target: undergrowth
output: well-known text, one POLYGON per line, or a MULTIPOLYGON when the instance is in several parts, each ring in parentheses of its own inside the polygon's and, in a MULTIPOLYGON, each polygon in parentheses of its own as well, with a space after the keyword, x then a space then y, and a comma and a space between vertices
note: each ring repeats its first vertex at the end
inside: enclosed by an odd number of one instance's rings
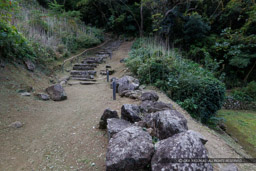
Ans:
POLYGON ((183 59, 181 55, 175 50, 167 50, 157 41, 151 38, 145 38, 141 39, 137 39, 134 44, 130 53, 130 57, 126 60, 126 64, 135 75, 137 75, 141 82, 147 84, 151 84, 163 90, 167 95, 178 103, 194 117, 204 123, 211 123, 217 110, 221 109, 225 94, 225 88, 224 84, 214 77, 213 73, 203 68, 198 64, 189 60, 183 59))
POLYGON ((1 0, 2 5, 0 6, 1 10, 4 9, 1 14, 0 23, 0 48, 1 46, 0 54, 2 59, 12 61, 17 59, 21 60, 25 60, 29 59, 42 66, 59 59, 68 57, 72 53, 76 52, 79 48, 86 48, 94 46, 102 42, 104 38, 102 30, 93 27, 87 26, 80 20, 80 12, 76 11, 70 11, 66 12, 62 6, 54 2, 50 4, 50 9, 46 9, 42 7, 35 0, 23 0, 10 4, 8 2, 1 0), (7 18, 2 16, 10 16, 7 18))

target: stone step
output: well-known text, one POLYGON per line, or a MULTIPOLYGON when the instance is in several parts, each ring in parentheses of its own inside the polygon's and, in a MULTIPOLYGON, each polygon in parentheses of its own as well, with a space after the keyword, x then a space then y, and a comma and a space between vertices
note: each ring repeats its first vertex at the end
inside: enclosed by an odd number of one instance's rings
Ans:
POLYGON ((87 64, 77 63, 79 64, 74 64, 74 66, 85 67, 91 67, 96 68, 97 66, 97 64, 87 64))
POLYGON ((86 71, 81 71, 73 70, 69 73, 73 76, 82 75, 91 75, 95 76, 97 72, 95 71, 90 70, 86 71))
POLYGON ((110 54, 110 52, 109 52, 105 50, 106 51, 102 51, 95 53, 98 54, 110 54))
POLYGON ((99 64, 99 62, 95 60, 84 59, 86 60, 82 61, 83 64, 99 64))
POLYGON ((88 57, 84 60, 92 60, 97 61, 104 60, 106 58, 104 57, 88 57))
POLYGON ((70 79, 82 78, 85 79, 94 79, 94 76, 92 75, 73 75, 75 76, 71 76, 70 79))
POLYGON ((88 58, 87 58, 81 63, 86 64, 100 64, 104 62, 106 61, 104 60, 108 57, 90 57, 88 58))
POLYGON ((73 85, 77 85, 80 84, 80 81, 69 81, 67 84, 71 86, 73 85))
POLYGON ((107 58, 111 55, 109 54, 96 54, 97 57, 101 57, 106 59, 107 58))
POLYGON ((85 81, 81 81, 80 84, 83 85, 88 85, 99 84, 96 82, 91 82, 85 81))
POLYGON ((94 70, 94 67, 80 66, 73 66, 73 70, 94 70))
POLYGON ((87 78, 83 78, 75 77, 71 77, 72 80, 83 81, 90 81, 95 82, 98 81, 93 79, 87 78))

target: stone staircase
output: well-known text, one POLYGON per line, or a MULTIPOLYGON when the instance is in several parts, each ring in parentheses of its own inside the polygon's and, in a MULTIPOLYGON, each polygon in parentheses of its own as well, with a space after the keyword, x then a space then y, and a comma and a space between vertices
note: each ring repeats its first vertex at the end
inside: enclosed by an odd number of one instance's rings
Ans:
MULTIPOLYGON (((97 77, 97 70, 96 72, 97 67, 101 64, 106 63, 107 60, 112 58, 112 52, 118 48, 120 46, 121 42, 120 41, 116 41, 108 44, 109 45, 103 48, 95 54, 94 53, 94 57, 86 57, 79 63, 74 64, 72 69, 70 72, 70 77, 69 81, 77 81, 75 82, 69 83, 70 85, 74 84, 89 85, 98 84, 96 77, 97 77)), ((110 69, 112 67, 108 65, 106 65, 106 69, 108 69, 110 74, 112 74, 114 71, 110 69)), ((99 71, 101 75, 105 75, 107 74, 106 71, 100 70, 102 71, 99 71)))

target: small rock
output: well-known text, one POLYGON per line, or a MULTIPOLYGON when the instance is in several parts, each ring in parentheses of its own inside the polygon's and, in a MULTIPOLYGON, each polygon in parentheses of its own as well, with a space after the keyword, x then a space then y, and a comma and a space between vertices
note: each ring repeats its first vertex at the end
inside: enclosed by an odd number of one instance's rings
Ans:
POLYGON ((21 86, 21 89, 17 90, 18 93, 31 92, 35 91, 34 90, 33 87, 29 86, 21 86))
POLYGON ((141 100, 144 101, 148 100, 149 101, 158 101, 159 97, 156 92, 152 91, 150 92, 146 92, 141 95, 141 100))
POLYGON ((55 84, 56 82, 54 78, 50 78, 50 83, 55 84))
POLYGON ((35 70, 35 66, 33 62, 29 60, 27 60, 24 62, 28 70, 33 72, 35 70))
POLYGON ((17 91, 18 93, 22 93, 27 92, 26 90, 22 89, 18 89, 17 91))
POLYGON ((219 128, 223 130, 224 131, 226 131, 226 125, 225 124, 221 122, 221 123, 218 124, 219 128))
POLYGON ((59 101, 66 100, 67 98, 67 96, 63 88, 60 84, 56 84, 52 86, 51 86, 46 89, 46 91, 49 95, 51 99, 55 101, 59 101))
POLYGON ((144 85, 142 85, 138 88, 141 90, 145 89, 147 87, 144 85))
POLYGON ((122 119, 112 118, 110 119, 108 119, 107 122, 108 137, 109 139, 113 137, 112 136, 121 131, 133 125, 131 123, 127 121, 122 119))
POLYGON ((124 63, 125 62, 125 58, 123 59, 122 60, 121 58, 120 63, 124 63))
POLYGON ((8 126, 10 127, 15 128, 20 128, 24 125, 19 121, 16 121, 12 123, 8 126))
POLYGON ((21 93, 22 96, 31 96, 31 93, 25 92, 21 93))
POLYGON ((139 116, 140 112, 140 110, 139 106, 130 104, 124 104, 121 109, 121 118, 128 121, 132 123, 137 122, 141 120, 141 117, 139 116))
POLYGON ((230 164, 228 165, 223 168, 221 168, 221 171, 238 171, 238 169, 236 165, 234 164, 230 164))
POLYGON ((36 96, 41 100, 46 101, 50 99, 49 95, 41 93, 38 93, 36 96))
POLYGON ((67 81, 62 81, 59 83, 62 87, 63 86, 68 83, 67 82, 67 81))
POLYGON ((62 82, 63 81, 68 82, 66 81, 70 80, 70 77, 68 76, 66 77, 60 78, 58 82, 62 82))
POLYGON ((101 117, 99 124, 99 129, 106 129, 107 127, 107 120, 111 118, 119 118, 117 111, 114 111, 108 108, 106 109, 105 110, 102 116, 101 117))

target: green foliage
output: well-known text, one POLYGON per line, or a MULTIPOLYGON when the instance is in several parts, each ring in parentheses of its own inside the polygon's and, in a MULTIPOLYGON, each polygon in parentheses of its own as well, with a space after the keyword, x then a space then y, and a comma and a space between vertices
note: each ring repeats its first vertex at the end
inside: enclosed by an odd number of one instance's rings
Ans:
POLYGON ((237 86, 237 82, 242 82, 242 79, 246 84, 247 80, 252 80, 256 79, 252 76, 256 73, 255 69, 256 57, 256 53, 255 49, 256 45, 256 35, 251 35, 247 36, 241 32, 234 31, 229 28, 227 28, 223 30, 221 34, 222 38, 217 39, 217 43, 213 46, 212 50, 218 59, 222 59, 225 66, 225 68, 223 68, 223 72, 227 73, 227 78, 226 83, 228 87, 233 87, 237 86), (227 80, 231 80, 230 82, 227 80))
POLYGON ((72 52, 74 52, 80 48, 88 48, 96 45, 100 43, 104 40, 103 33, 101 30, 91 27, 87 27, 88 31, 91 34, 85 33, 87 32, 83 33, 80 32, 79 36, 77 36, 73 34, 67 33, 63 34, 62 39, 63 43, 66 45, 68 50, 72 52))
POLYGON ((140 29, 140 22, 141 18, 140 13, 140 7, 143 2, 143 10, 144 30, 150 30, 151 26, 151 16, 150 11, 144 3, 144 1, 136 0, 132 0, 110 1, 100 0, 96 1, 92 0, 81 0, 77 4, 83 16, 83 20, 87 23, 90 23, 98 27, 104 27, 107 31, 112 31, 118 34, 135 35, 139 33, 135 31, 140 29))
POLYGON ((1 11, 0 14, 5 14, 10 17, 8 19, 1 16, 0 21, 0 57, 12 61, 30 59, 37 63, 37 66, 42 66, 43 68, 54 61, 62 57, 68 57, 71 52, 75 52, 80 48, 86 48, 94 46, 100 43, 104 40, 103 31, 97 28, 85 26, 80 20, 81 16, 79 11, 74 11, 74 10, 65 12, 64 5, 57 3, 59 1, 44 1, 50 4, 49 5, 50 10, 44 9, 34 0, 23 0, 16 3, 9 4, 9 1, 4 1, 2 0, 0 6, 1 11), (15 8, 15 14, 13 8, 15 8))
POLYGON ((210 26, 207 23, 203 21, 202 16, 197 13, 191 13, 193 14, 188 17, 188 21, 184 24, 184 39, 189 43, 194 42, 198 40, 202 40, 207 34, 210 30, 210 26))
POLYGON ((36 29, 40 30, 40 32, 44 31, 46 32, 48 31, 48 27, 49 27, 47 23, 47 22, 42 19, 44 16, 44 14, 40 13, 42 12, 38 10, 35 10, 31 11, 31 18, 28 23, 31 27, 36 27, 36 29))
POLYGON ((178 53, 164 50, 161 46, 156 46, 157 43, 148 39, 137 39, 134 44, 130 53, 130 57, 126 60, 126 64, 134 74, 136 74, 142 83, 153 84, 167 93, 167 95, 177 102, 194 117, 200 120, 204 123, 207 123, 210 118, 213 117, 217 110, 221 108, 224 99, 225 91, 225 85, 215 78, 212 73, 204 69, 197 64, 189 60, 182 59, 178 53))
POLYGON ((0 21, 0 54, 1 58, 4 58, 8 60, 14 60, 15 58, 20 59, 34 59, 35 57, 35 55, 31 46, 29 43, 30 42, 26 40, 26 38, 21 35, 14 26, 11 26, 7 23, 3 21, 0 21))
POLYGON ((60 14, 64 12, 64 5, 62 5, 56 2, 58 1, 54 0, 53 2, 49 2, 49 4, 48 5, 51 10, 52 13, 55 14, 60 14))
POLYGON ((256 101, 256 82, 254 81, 253 81, 249 83, 246 87, 240 88, 235 89, 231 91, 231 96, 236 100, 243 102, 251 102, 256 101))
POLYGON ((17 9, 17 5, 18 3, 14 1, 13 3, 11 0, 0 0, 0 20, 2 21, 6 21, 4 22, 10 21, 12 17, 12 13, 17 9))

